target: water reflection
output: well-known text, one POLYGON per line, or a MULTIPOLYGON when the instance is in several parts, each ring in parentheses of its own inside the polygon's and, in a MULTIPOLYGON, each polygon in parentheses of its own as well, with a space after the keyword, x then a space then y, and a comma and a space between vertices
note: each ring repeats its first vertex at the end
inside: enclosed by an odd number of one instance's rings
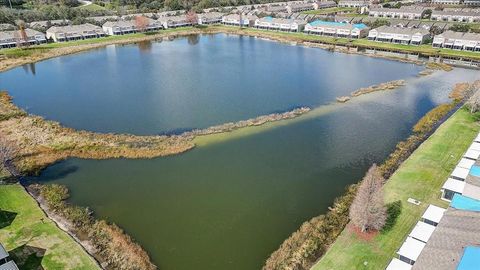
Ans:
POLYGON ((27 74, 31 74, 35 76, 36 74, 36 68, 35 63, 31 63, 23 65, 22 66, 22 67, 26 73, 27 74))
POLYGON ((197 34, 187 35, 187 40, 189 45, 194 45, 198 44, 200 39, 200 35, 197 34))
POLYGON ((146 41, 142 41, 137 44, 140 51, 143 52, 147 52, 147 53, 151 51, 152 47, 152 42, 148 40, 144 40, 146 41))

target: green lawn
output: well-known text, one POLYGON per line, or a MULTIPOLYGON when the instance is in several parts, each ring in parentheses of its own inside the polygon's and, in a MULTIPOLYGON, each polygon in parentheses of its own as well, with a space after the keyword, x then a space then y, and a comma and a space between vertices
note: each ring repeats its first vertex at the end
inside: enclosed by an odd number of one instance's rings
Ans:
MULTIPOLYGON (((11 57, 19 57, 28 56, 36 52, 40 52, 45 51, 56 48, 68 47, 72 46, 93 44, 104 43, 108 43, 113 41, 124 40, 132 38, 139 38, 144 37, 148 35, 155 34, 155 32, 151 32, 149 33, 138 33, 122 35, 114 36, 108 36, 100 38, 81 40, 65 42, 51 43, 33 46, 26 48, 16 48, 6 49, 0 50, 0 56, 11 57)), ((158 33, 180 33, 186 31, 192 30, 192 27, 185 27, 181 28, 163 30, 158 33)))
POLYGON ((449 119, 405 161, 385 185, 385 192, 386 202, 401 200, 403 205, 402 212, 393 228, 388 232, 379 234, 369 242, 359 239, 346 228, 322 259, 312 268, 313 270, 332 269, 352 270, 371 269, 384 269, 395 254, 403 241, 419 219, 428 205, 433 204, 447 208, 447 203, 440 199, 440 189, 447 178, 480 129, 475 117, 470 114, 466 109, 460 109, 449 119), (419 207, 406 202, 410 196, 423 202, 419 207))
POLYGON ((44 269, 83 269, 87 270, 98 269, 96 264, 78 244, 68 235, 57 227, 52 221, 47 218, 35 202, 18 183, 10 185, 0 185, 0 241, 10 253, 10 254, 19 265, 21 269, 40 269, 39 265, 44 269))
POLYGON ((95 11, 106 10, 106 8, 99 5, 95 4, 92 3, 92 4, 84 6, 80 6, 76 8, 81 9, 83 9, 91 11, 95 11))
MULTIPOLYGON (((365 39, 357 39, 337 38, 299 33, 275 32, 276 31, 261 30, 253 28, 244 28, 241 30, 237 27, 223 26, 215 25, 202 28, 205 30, 221 30, 228 31, 235 30, 249 34, 259 34, 268 35, 272 37, 278 37, 291 38, 299 41, 316 42, 321 42, 327 44, 359 46, 363 48, 380 49, 387 49, 396 50, 408 53, 421 53, 430 56, 449 56, 464 57, 476 60, 480 60, 480 53, 476 52, 462 51, 447 49, 441 49, 433 48, 430 43, 418 46, 376 42, 365 39)), ((0 50, 0 56, 11 57, 21 57, 28 56, 35 52, 56 48, 89 44, 104 43, 108 43, 112 41, 129 39, 130 38, 136 38, 148 35, 143 33, 132 34, 117 36, 109 36, 101 38, 58 43, 52 43, 28 47, 30 48, 16 48, 0 50)), ((182 28, 162 30, 158 33, 180 33, 192 30, 192 27, 186 27, 182 28)))
POLYGON ((303 14, 307 14, 320 15, 329 14, 337 12, 352 12, 356 11, 356 8, 342 7, 331 7, 333 8, 328 8, 316 10, 311 10, 302 12, 303 14))

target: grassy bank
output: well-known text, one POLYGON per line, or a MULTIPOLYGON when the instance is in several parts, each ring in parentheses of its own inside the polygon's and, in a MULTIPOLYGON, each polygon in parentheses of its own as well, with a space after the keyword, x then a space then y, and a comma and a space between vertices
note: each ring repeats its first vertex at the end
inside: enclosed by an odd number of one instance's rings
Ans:
POLYGON ((439 199, 440 188, 451 172, 480 129, 477 116, 473 116, 463 107, 452 116, 427 140, 408 158, 386 183, 385 188, 386 203, 401 200, 403 207, 401 213, 392 229, 387 232, 381 233, 369 241, 360 239, 347 228, 343 231, 321 260, 312 268, 313 270, 332 269, 384 269, 408 234, 420 218, 423 212, 430 203, 445 207, 446 203, 439 199), (423 201, 419 207, 407 202, 409 197, 423 201))
POLYGON ((102 38, 59 43, 53 43, 40 45, 22 49, 16 48, 0 50, 0 71, 2 71, 18 66, 58 56, 99 48, 111 44, 126 44, 168 37, 173 35, 208 34, 222 33, 262 37, 278 41, 300 43, 321 43, 332 48, 337 45, 342 46, 346 46, 357 47, 361 49, 386 49, 400 52, 418 54, 426 56, 459 57, 472 60, 480 60, 480 53, 433 48, 430 44, 426 44, 418 46, 375 42, 364 39, 357 39, 337 38, 322 36, 310 35, 303 33, 293 33, 269 31, 252 28, 245 28, 241 29, 236 27, 217 25, 195 28, 189 27, 163 30, 156 33, 140 33, 117 36, 110 36, 102 38))
POLYGON ((0 241, 10 253, 17 263, 19 263, 20 269, 40 269, 39 266, 46 270, 51 269, 99 269, 94 261, 73 239, 60 229, 49 219, 45 215, 40 209, 37 204, 19 184, 12 185, 0 185, 0 241))

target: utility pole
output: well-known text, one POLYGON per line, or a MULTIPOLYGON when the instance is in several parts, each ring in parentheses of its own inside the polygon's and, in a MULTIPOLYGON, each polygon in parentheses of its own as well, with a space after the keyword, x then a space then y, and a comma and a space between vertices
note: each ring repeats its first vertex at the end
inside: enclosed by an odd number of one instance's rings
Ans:
POLYGON ((10 8, 13 9, 12 5, 11 0, 7 0, 9 1, 10 8))

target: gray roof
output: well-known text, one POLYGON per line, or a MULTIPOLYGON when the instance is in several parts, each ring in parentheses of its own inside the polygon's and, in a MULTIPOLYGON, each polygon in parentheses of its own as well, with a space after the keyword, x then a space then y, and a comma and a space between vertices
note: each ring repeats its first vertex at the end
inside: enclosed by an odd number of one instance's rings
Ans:
POLYGON ((118 21, 109 21, 104 23, 103 26, 104 27, 134 27, 135 25, 135 21, 131 20, 120 20, 118 21))
POLYGON ((313 8, 313 3, 290 3, 287 5, 293 8, 313 8))
POLYGON ((259 21, 264 22, 268 22, 282 24, 291 24, 295 23, 300 24, 304 24, 308 23, 304 20, 293 19, 275 18, 267 19, 267 17, 262 17, 264 18, 260 18, 259 21))
POLYGON ((403 6, 400 8, 392 8, 374 7, 370 8, 370 12, 383 12, 402 13, 416 13, 420 14, 424 12, 427 9, 423 7, 413 6, 403 6))
POLYGON ((202 18, 211 19, 220 18, 225 14, 218 12, 210 12, 206 13, 198 14, 198 17, 202 18))
MULTIPOLYGON (((6 40, 20 38, 20 35, 18 30, 15 30, 11 31, 1 31, 0 34, 0 40, 6 40)), ((42 36, 44 39, 45 35, 44 34, 38 31, 32 29, 26 28, 25 31, 27 35, 28 38, 32 38, 38 35, 42 36)))
POLYGON ((15 30, 16 27, 14 25, 5 23, 1 23, 3 24, 0 24, 0 31, 15 30))
POLYGON ((412 270, 451 270, 456 268, 462 256, 466 246, 480 246, 480 212, 475 212, 460 210, 449 208, 445 213, 439 224, 436 228, 419 257, 413 266, 412 270))
POLYGON ((30 23, 29 24, 30 27, 47 27, 48 23, 49 21, 50 23, 50 25, 67 25, 71 22, 68 20, 49 20, 51 21, 46 20, 44 21, 34 21, 30 23))
POLYGON ((119 17, 115 15, 111 15, 113 16, 97 16, 87 17, 86 19, 92 20, 96 22, 111 21, 120 19, 119 18, 119 17))
POLYGON ((474 33, 470 33, 456 32, 448 30, 440 35, 447 39, 460 39, 465 40, 480 41, 480 34, 474 33))
POLYGON ((52 33, 60 33, 73 32, 80 33, 88 31, 103 32, 102 28, 98 26, 87 23, 85 24, 76 25, 60 26, 53 26, 48 29, 47 32, 52 33))
POLYGON ((9 256, 8 252, 5 249, 1 243, 0 246, 0 260, 4 258, 9 256))
POLYGON ((469 10, 464 10, 461 9, 457 10, 442 10, 444 11, 438 10, 432 10, 432 16, 474 16, 480 16, 480 13, 467 9, 469 10))
POLYGON ((429 34, 429 32, 427 29, 421 28, 414 28, 398 27, 386 26, 382 26, 375 29, 373 29, 377 31, 380 33, 385 33, 400 34, 404 34, 413 35, 417 33, 420 33, 424 35, 429 34))

